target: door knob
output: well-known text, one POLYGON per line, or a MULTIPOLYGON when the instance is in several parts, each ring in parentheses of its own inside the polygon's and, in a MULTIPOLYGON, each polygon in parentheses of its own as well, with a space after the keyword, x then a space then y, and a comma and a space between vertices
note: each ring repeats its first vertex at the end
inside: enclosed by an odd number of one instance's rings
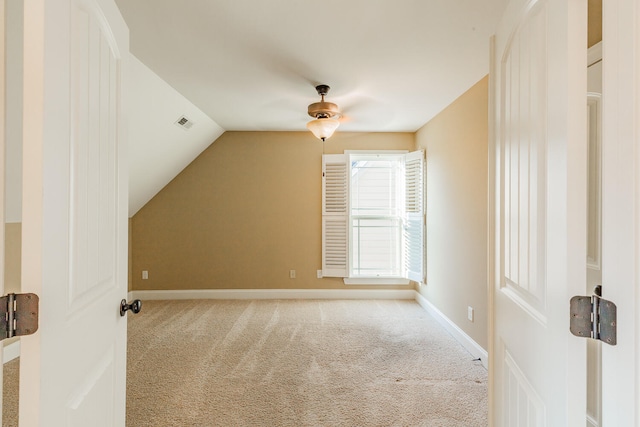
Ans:
POLYGON ((129 309, 130 310, 135 314, 139 313, 141 310, 142 304, 141 300, 137 299, 133 300, 130 304, 127 304, 127 302, 124 298, 121 302, 120 307, 120 315, 124 317, 126 313, 129 309))

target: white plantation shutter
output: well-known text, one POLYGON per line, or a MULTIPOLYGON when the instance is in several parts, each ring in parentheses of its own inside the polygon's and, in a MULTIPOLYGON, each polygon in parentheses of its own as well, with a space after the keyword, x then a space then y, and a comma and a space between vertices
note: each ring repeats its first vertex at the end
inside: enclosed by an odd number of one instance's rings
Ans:
POLYGON ((425 236, 425 211, 424 188, 424 171, 425 167, 424 156, 424 151, 419 151, 410 153, 405 156, 405 197, 404 252, 404 264, 406 277, 411 280, 425 283, 425 258, 424 254, 425 236))
POLYGON ((340 154, 323 155, 322 178, 322 239, 323 243, 322 254, 322 269, 324 277, 348 277, 348 247, 349 236, 348 223, 348 181, 349 172, 348 155, 340 154))

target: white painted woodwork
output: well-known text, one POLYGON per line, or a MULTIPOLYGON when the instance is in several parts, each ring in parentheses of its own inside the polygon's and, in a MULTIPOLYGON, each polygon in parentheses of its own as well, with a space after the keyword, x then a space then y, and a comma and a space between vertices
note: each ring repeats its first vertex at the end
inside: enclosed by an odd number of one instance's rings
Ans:
POLYGON ((405 277, 419 283, 426 283, 426 269, 425 250, 426 246, 425 203, 425 154, 423 150, 405 154, 405 197, 404 254, 404 265, 405 277))
POLYGON ((640 426, 640 208, 640 111, 640 37, 640 0, 605 0, 603 6, 602 135, 602 269, 603 297, 612 301, 617 305, 617 346, 602 345, 602 426, 640 426))
POLYGON ((425 151, 407 152, 388 152, 394 155, 394 166, 384 170, 378 167, 371 168, 371 164, 379 160, 374 156, 380 152, 366 153, 355 151, 342 154, 327 154, 322 157, 322 256, 323 277, 343 277, 345 284, 372 284, 372 280, 377 284, 408 284, 408 280, 425 283, 425 185, 425 151), (394 222, 388 235, 384 233, 365 236, 362 230, 354 231, 359 227, 350 223, 358 216, 351 212, 359 210, 358 201, 365 201, 365 216, 371 212, 366 210, 371 206, 390 208, 394 213, 386 213, 372 220, 377 221, 387 215, 380 223, 394 222), (379 242, 385 242, 389 245, 363 255, 369 264, 360 273, 356 253, 365 252, 379 242), (369 273, 372 265, 388 272, 384 274, 398 277, 363 277, 361 278, 348 276, 369 273), (374 157, 366 159, 362 168, 369 172, 356 172, 354 164, 373 153, 374 157), (398 167, 404 169, 400 175, 398 167), (355 182, 355 176, 361 177, 355 182), (398 211, 397 217, 392 216, 398 211))
POLYGON ((348 289, 199 289, 144 291, 132 291, 129 299, 156 300, 214 299, 218 300, 233 299, 243 300, 250 299, 327 299, 331 300, 342 299, 394 299, 411 300, 416 299, 416 291, 409 289, 355 289, 348 289))
POLYGON ((21 223, 22 202, 22 116, 22 68, 23 32, 23 0, 5 0, 5 55, 6 59, 5 71, 6 75, 5 86, 6 103, 8 107, 5 112, 5 180, 5 223, 21 223))
MULTIPOLYGON (((588 285, 595 285, 601 284, 601 156, 601 104, 602 96, 600 92, 589 91, 587 95, 588 173, 587 242, 588 285)), ((601 67, 601 62, 591 67, 601 67)), ((593 286, 589 287, 593 291, 593 286)))
MULTIPOLYGON (((9 344, 5 344, 3 349, 2 360, 3 364, 7 363, 19 357, 20 355, 20 339, 9 344)), ((2 385, 0 389, 1 390, 2 385)))
MULTIPOLYGON (((5 186, 6 182, 5 175, 6 168, 5 163, 6 141, 6 127, 5 116, 7 103, 5 90, 6 74, 6 47, 5 43, 6 37, 6 24, 5 20, 6 12, 6 4, 5 0, 0 0, 0 98, 3 102, 0 102, 0 226, 0 260, 4 260, 5 256, 5 195, 6 191, 5 186)), ((4 261, 0 262, 0 296, 4 295, 4 261)), ((2 413, 3 407, 2 391, 3 389, 3 373, 0 368, 0 414, 2 413)), ((4 360, 4 343, 0 344, 0 360, 4 360)), ((2 426, 2 421, 0 418, 0 427, 2 426)))
POLYGON ((426 299, 423 295, 416 291, 415 291, 415 301, 419 304, 431 315, 460 343, 465 347, 474 358, 479 358, 484 367, 488 369, 488 352, 479 344, 465 332, 455 323, 443 313, 434 305, 426 299))
POLYGON ((546 181, 547 131, 547 106, 544 94, 547 88, 546 71, 548 65, 546 24, 547 18, 547 6, 541 2, 523 18, 522 26, 502 53, 501 73, 504 104, 501 109, 501 121, 503 132, 501 139, 504 212, 502 221, 504 261, 504 277, 503 290, 510 293, 511 298, 515 299, 534 317, 543 322, 547 322, 544 310, 547 288, 546 267, 545 263, 546 251, 546 181))
POLYGON ((23 290, 40 294, 40 332, 22 339, 20 406, 20 424, 26 426, 125 426, 126 349, 126 319, 119 316, 119 302, 127 295, 127 180, 125 107, 128 48, 128 30, 113 0, 30 0, 25 2, 24 101, 23 240, 23 290))
MULTIPOLYGON (((590 64, 587 71, 587 114, 588 170, 587 241, 587 284, 584 295, 592 295, 595 285, 602 285, 601 258, 601 210, 602 206, 601 167, 602 154, 601 145, 602 73, 601 42, 595 47, 589 48, 588 56, 590 64)), ((601 342, 594 340, 588 340, 587 345, 587 427, 596 427, 601 425, 601 342)))
POLYGON ((343 154, 329 154, 322 157, 322 205, 323 209, 322 218, 323 245, 322 250, 322 268, 324 277, 348 277, 348 269, 349 238, 348 217, 348 187, 349 183, 348 176, 348 156, 343 154))
POLYGON ((586 279, 586 168, 587 164, 585 98, 586 78, 586 44, 581 34, 586 35, 586 3, 578 0, 510 0, 494 38, 492 76, 492 163, 495 169, 492 173, 495 224, 492 242, 495 266, 491 289, 493 315, 490 334, 490 424, 497 426, 570 426, 585 425, 586 341, 572 337, 568 330, 568 304, 571 296, 584 293, 586 279))

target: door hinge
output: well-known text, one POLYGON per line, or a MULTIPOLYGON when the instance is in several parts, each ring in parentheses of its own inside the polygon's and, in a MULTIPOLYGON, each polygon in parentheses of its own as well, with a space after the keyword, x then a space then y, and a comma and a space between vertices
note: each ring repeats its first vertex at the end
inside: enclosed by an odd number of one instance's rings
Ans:
POLYGON ((588 338, 599 340, 611 345, 617 345, 617 339, 616 333, 617 327, 617 307, 613 302, 603 299, 596 289, 596 294, 589 296, 576 296, 571 299, 570 304, 570 330, 572 334, 579 337, 588 338))
POLYGON ((0 298, 0 341, 11 337, 29 335, 34 333, 38 330, 39 316, 39 297, 33 293, 17 294, 12 293, 0 298))

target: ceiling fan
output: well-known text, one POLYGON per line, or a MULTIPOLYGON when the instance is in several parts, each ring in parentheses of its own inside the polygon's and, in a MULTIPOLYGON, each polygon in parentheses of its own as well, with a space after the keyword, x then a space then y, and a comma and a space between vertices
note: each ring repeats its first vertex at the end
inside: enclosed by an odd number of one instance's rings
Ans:
POLYGON ((328 85, 321 84, 321 85, 316 86, 316 92, 322 97, 320 102, 313 103, 308 106, 308 114, 315 119, 307 123, 307 127, 316 137, 324 142, 326 139, 331 137, 341 122, 337 121, 341 116, 338 106, 334 103, 328 102, 324 99, 330 88, 328 85))

